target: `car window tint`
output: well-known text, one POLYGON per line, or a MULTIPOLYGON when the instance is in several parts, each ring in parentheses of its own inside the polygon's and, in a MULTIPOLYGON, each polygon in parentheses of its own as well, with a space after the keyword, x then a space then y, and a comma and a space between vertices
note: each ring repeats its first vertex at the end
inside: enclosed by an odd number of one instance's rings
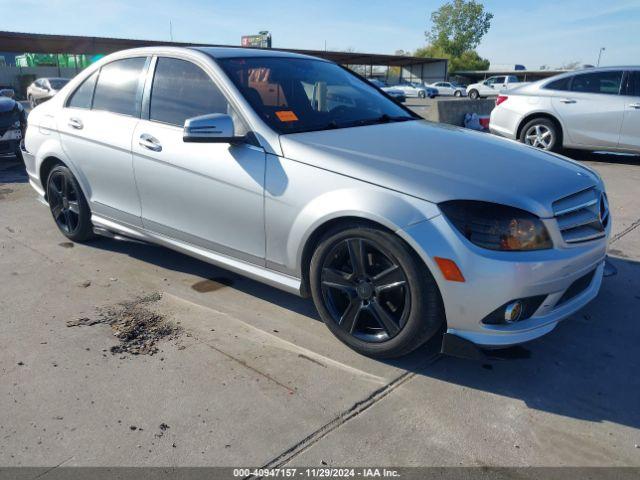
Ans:
POLYGON ((575 92, 608 94, 618 94, 620 90, 620 86, 622 78, 622 71, 603 71, 577 75, 573 79, 571 90, 575 92))
POLYGON ((633 71, 628 73, 626 85, 626 95, 640 97, 640 71, 633 71))
POLYGON ((549 83, 543 88, 551 90, 566 91, 570 90, 570 83, 572 77, 565 77, 553 81, 549 83))
POLYGON ((516 83, 518 82, 518 78, 515 76, 509 76, 508 79, 509 77, 509 82, 516 83))
POLYGON ((169 58, 159 58, 154 76, 150 105, 150 119, 156 121, 179 126, 183 126, 186 119, 208 114, 219 113, 228 114, 228 103, 223 95, 211 79, 201 68, 190 62, 184 60, 169 58))
POLYGON ((135 116, 137 112, 136 106, 138 99, 139 86, 146 60, 145 56, 118 60, 110 63, 102 67, 99 74, 95 91, 92 109, 102 110, 130 116, 135 116))
POLYGON ((84 81, 74 92, 69 99, 67 107, 90 109, 95 85, 97 77, 97 72, 95 72, 84 81))

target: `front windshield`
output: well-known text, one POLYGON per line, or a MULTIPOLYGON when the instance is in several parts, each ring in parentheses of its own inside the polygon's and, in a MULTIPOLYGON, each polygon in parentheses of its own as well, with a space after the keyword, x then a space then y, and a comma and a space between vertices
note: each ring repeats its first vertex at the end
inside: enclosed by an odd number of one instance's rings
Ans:
POLYGON ((49 83, 52 89, 57 90, 59 90, 65 86, 69 81, 68 79, 49 79, 49 83))
POLYGON ((412 114, 379 92, 376 88, 335 64, 320 60, 300 58, 250 57, 219 59, 218 63, 262 119, 275 130, 281 134, 350 127, 416 119, 412 114))

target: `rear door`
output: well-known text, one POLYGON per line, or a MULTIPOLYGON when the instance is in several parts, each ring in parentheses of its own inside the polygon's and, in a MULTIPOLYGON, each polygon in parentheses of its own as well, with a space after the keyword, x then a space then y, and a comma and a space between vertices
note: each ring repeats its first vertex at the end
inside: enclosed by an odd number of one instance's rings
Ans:
POLYGON ((58 115, 57 122, 64 151, 80 172, 89 188, 86 193, 93 213, 119 222, 137 226, 141 225, 139 200, 134 180, 131 147, 132 136, 139 119, 141 105, 142 83, 147 66, 147 57, 133 57, 114 61, 105 65, 81 84, 69 98, 65 106, 58 115))
POLYGON ((563 132, 566 137, 565 143, 581 147, 598 148, 609 148, 618 146, 625 105, 625 98, 620 95, 623 74, 622 70, 605 70, 578 74, 572 77, 568 92, 552 97, 552 105, 558 114, 563 125, 563 132))
POLYGON ((136 128, 133 138, 135 176, 142 207, 143 224, 146 229, 190 244, 264 266, 265 248, 264 211, 264 182, 266 155, 263 149, 249 144, 209 143, 184 143, 183 128, 186 119, 207 114, 221 113, 232 115, 237 137, 246 134, 247 128, 209 74, 190 60, 163 56, 154 60, 155 70, 149 77, 145 91, 145 105, 144 118, 136 128))
POLYGON ((623 149, 628 149, 640 152, 640 71, 631 71, 627 73, 625 84, 623 90, 623 95, 625 102, 625 107, 623 120, 619 142, 619 147, 623 149))

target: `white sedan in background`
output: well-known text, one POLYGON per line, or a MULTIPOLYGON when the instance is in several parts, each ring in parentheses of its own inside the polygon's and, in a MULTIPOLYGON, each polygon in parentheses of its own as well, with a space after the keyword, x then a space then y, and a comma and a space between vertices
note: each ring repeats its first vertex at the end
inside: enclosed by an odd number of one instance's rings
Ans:
POLYGON ((490 129, 492 133, 498 134, 544 150, 557 151, 564 147, 587 150, 602 150, 626 153, 640 153, 640 67, 607 67, 568 73, 533 83, 499 95, 490 119, 490 129))
POLYGON ((438 95, 443 96, 455 96, 457 97, 466 96, 466 87, 460 85, 452 82, 437 82, 430 85, 430 86, 438 91, 438 95))
POLYGON ((419 83, 411 82, 405 82, 393 86, 393 90, 400 90, 404 93, 406 97, 430 98, 434 98, 438 95, 438 91, 432 87, 423 85, 419 83))

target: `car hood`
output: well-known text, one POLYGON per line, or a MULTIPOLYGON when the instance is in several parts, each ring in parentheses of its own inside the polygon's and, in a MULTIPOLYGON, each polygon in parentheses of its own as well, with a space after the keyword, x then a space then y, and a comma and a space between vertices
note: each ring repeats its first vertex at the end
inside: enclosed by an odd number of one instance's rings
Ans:
POLYGON ((409 121, 350 128, 282 135, 281 142, 284 157, 436 203, 456 199, 479 200, 509 205, 529 211, 541 217, 553 217, 552 203, 561 198, 598 184, 600 180, 594 172, 573 161, 501 138, 452 126, 424 121, 409 121))

